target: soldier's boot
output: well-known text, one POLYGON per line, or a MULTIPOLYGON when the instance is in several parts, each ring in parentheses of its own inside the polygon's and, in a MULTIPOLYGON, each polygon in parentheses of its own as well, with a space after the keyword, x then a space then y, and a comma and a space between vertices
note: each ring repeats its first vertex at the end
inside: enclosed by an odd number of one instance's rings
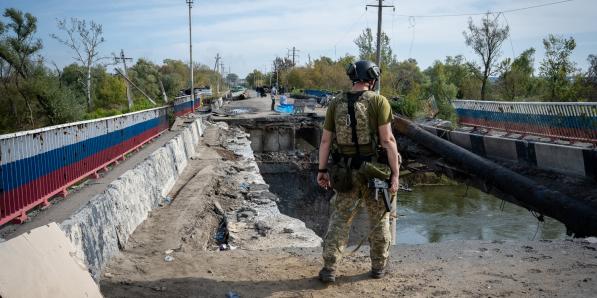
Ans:
POLYGON ((385 269, 383 268, 379 269, 375 269, 375 268, 371 270, 370 275, 372 278, 376 279, 380 279, 384 277, 385 275, 385 269))
POLYGON ((320 270, 319 275, 320 282, 321 281, 325 283, 331 283, 335 282, 335 270, 324 267, 320 270))

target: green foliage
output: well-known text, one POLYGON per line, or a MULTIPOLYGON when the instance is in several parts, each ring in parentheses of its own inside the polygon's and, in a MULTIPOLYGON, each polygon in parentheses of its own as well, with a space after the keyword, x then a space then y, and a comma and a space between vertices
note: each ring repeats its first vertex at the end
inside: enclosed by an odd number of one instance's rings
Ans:
POLYGON ((534 70, 533 66, 534 62, 534 56, 535 50, 532 48, 526 50, 512 61, 509 57, 501 63, 499 68, 500 72, 498 83, 498 89, 502 98, 508 100, 514 100, 518 98, 526 98, 530 97, 536 84, 533 76, 534 70))
POLYGON ((401 98, 397 100, 390 100, 390 104, 393 111, 400 114, 408 117, 413 118, 419 115, 422 111, 422 92, 420 87, 417 84, 406 96, 401 98))
POLYGON ((446 69, 444 64, 438 61, 436 61, 433 66, 426 70, 425 73, 430 77, 430 84, 428 87, 429 92, 434 98, 436 102, 438 110, 437 116, 442 119, 450 120, 454 120, 455 116, 455 112, 450 102, 456 96, 458 89, 454 84, 449 82, 446 69))
MULTIPOLYGON (((371 28, 366 28, 354 41, 359 51, 359 59, 364 60, 376 61, 376 39, 373 34, 371 28)), ((386 33, 382 31, 381 34, 381 65, 380 66, 384 71, 387 66, 396 62, 396 58, 392 51, 389 38, 386 33)))
POLYGON ((570 88, 570 83, 567 78, 576 71, 575 63, 570 60, 571 55, 576 46, 575 40, 571 37, 567 39, 550 34, 547 38, 543 39, 543 42, 545 50, 545 57, 540 66, 540 73, 546 80, 549 92, 545 99, 553 101, 564 100, 569 97, 571 90, 567 90, 570 88))
POLYGON ((95 90, 94 90, 96 101, 96 107, 110 110, 111 109, 124 109, 128 108, 128 102, 126 96, 126 85, 124 79, 107 73, 102 70, 95 79, 95 90))
POLYGON ((496 73, 497 63, 497 59, 500 55, 501 44, 509 37, 509 26, 501 26, 497 17, 494 17, 488 12, 479 25, 474 25, 472 18, 469 18, 468 31, 463 31, 466 45, 472 48, 475 53, 481 58, 481 66, 477 68, 481 74, 481 100, 485 100, 488 92, 488 78, 496 73))

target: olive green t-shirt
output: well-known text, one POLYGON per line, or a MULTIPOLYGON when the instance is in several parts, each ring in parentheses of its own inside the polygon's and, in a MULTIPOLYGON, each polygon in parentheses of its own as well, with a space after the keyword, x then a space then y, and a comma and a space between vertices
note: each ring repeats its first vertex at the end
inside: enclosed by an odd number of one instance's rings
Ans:
MULTIPOLYGON (((387 99, 381 95, 377 95, 370 98, 369 103, 370 105, 367 111, 369 116, 370 125, 369 126, 373 131, 370 133, 377 135, 378 131, 377 128, 391 122, 392 118, 392 112, 391 107, 387 99)), ((324 129, 335 133, 335 107, 338 101, 332 101, 329 106, 325 116, 324 129)), ((370 145, 363 144, 359 144, 359 150, 363 155, 372 154, 374 149, 370 145)), ((348 154, 356 154, 356 148, 342 148, 343 153, 348 154)), ((363 93, 363 91, 349 91, 348 93, 356 94, 359 93, 363 93)))

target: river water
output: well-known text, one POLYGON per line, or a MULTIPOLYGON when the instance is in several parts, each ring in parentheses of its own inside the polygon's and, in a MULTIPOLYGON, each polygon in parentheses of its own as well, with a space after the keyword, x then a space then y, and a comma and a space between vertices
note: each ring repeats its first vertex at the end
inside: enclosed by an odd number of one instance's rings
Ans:
MULTIPOLYGON (((414 186, 412 192, 399 192, 397 235, 398 243, 407 244, 418 244, 440 242, 455 240, 517 240, 562 239, 566 238, 564 225, 553 219, 545 217, 545 222, 541 223, 526 209, 499 199, 474 188, 459 184, 457 185, 433 186, 424 185, 414 186)), ((287 172, 269 173, 267 165, 259 164, 263 177, 270 186, 270 190, 280 198, 278 205, 282 213, 301 220, 311 229, 320 236, 324 235, 327 228, 330 209, 328 200, 330 195, 317 186, 315 182, 316 174, 313 170, 302 171, 297 169, 287 172)), ((367 216, 363 209, 354 220, 351 228, 349 245, 356 244, 369 233, 367 216)))
POLYGON ((463 185, 453 185, 449 186, 415 186, 412 192, 399 192, 397 235, 398 243, 417 244, 448 241, 453 240, 505 240, 562 239, 566 237, 564 225, 553 219, 545 217, 545 221, 541 223, 526 209, 507 202, 503 202, 497 198, 474 188, 463 185))

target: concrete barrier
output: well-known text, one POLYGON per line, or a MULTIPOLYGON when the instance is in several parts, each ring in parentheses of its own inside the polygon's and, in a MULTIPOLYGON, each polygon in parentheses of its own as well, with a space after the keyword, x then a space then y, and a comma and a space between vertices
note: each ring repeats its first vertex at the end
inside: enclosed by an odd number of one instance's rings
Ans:
POLYGON ((76 255, 86 263, 94 279, 98 280, 102 270, 107 263, 121 248, 125 247, 129 237, 133 232, 147 217, 150 211, 160 204, 186 166, 189 158, 196 154, 195 147, 204 131, 202 120, 198 119, 186 127, 163 147, 157 150, 133 169, 126 172, 117 180, 112 182, 104 192, 97 195, 68 219, 61 223, 61 228, 74 245, 76 249, 76 255))
POLYGON ((584 177, 590 177, 597 180, 597 150, 570 146, 529 141, 495 136, 481 135, 458 131, 451 131, 441 128, 425 125, 421 125, 421 127, 433 134, 448 140, 457 145, 475 153, 481 156, 493 159, 524 162, 528 165, 569 175, 584 177))

